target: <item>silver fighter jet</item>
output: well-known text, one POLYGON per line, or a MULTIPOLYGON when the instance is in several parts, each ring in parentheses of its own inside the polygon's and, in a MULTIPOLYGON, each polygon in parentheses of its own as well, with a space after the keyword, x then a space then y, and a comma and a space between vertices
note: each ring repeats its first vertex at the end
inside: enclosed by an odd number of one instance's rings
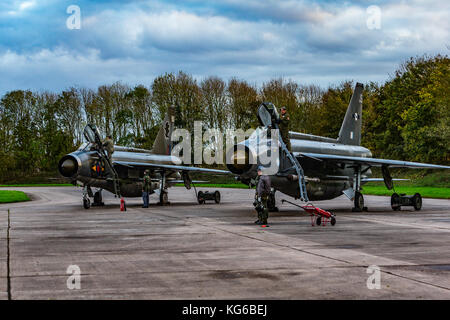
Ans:
MULTIPOLYGON (((291 154, 281 139, 277 141, 280 150, 276 174, 270 174, 273 192, 269 198, 269 206, 272 210, 276 210, 275 201, 275 190, 304 201, 323 200, 332 199, 344 194, 354 203, 353 211, 360 211, 366 209, 361 191, 361 186, 368 181, 384 181, 386 186, 389 190, 393 188, 393 180, 389 172, 389 168, 413 168, 450 169, 448 166, 384 159, 373 158, 370 150, 360 145, 361 139, 363 84, 357 83, 352 96, 337 139, 294 132, 289 133, 292 150, 291 154), (381 167, 383 178, 371 178, 371 167, 381 167)), ((276 128, 279 117, 275 107, 270 103, 263 103, 259 109, 258 115, 261 125, 248 139, 236 145, 233 149, 229 150, 227 156, 228 162, 227 166, 230 171, 238 176, 243 183, 250 185, 254 184, 257 167, 261 165, 260 160, 260 153, 266 152, 269 139, 265 139, 271 129, 276 128)), ((405 199, 395 193, 391 199, 392 208, 397 211, 401 205, 409 204, 420 210, 422 202, 420 194, 405 199)))
POLYGON ((152 150, 139 149, 120 146, 115 146, 111 160, 103 148, 99 130, 93 125, 88 124, 84 130, 84 135, 87 141, 78 150, 62 157, 59 162, 58 169, 61 175, 70 179, 74 185, 78 183, 83 186, 83 205, 86 210, 91 207, 90 197, 94 199, 93 205, 103 205, 102 198, 102 190, 107 190, 119 197, 140 197, 142 193, 142 180, 145 170, 149 169, 152 180, 150 194, 159 193, 159 204, 168 204, 168 193, 167 189, 177 183, 184 183, 186 188, 190 189, 193 182, 189 176, 190 172, 204 172, 214 174, 229 174, 228 171, 186 166, 182 165, 179 158, 171 155, 171 137, 175 119, 173 107, 168 112, 155 139, 152 150), (94 195, 92 188, 98 188, 94 195))

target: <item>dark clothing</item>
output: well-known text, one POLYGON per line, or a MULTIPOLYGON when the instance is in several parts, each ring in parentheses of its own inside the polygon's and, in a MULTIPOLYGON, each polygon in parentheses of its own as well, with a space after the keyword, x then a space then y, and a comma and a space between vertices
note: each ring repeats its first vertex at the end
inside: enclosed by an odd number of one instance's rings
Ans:
POLYGON ((279 126, 280 135, 290 153, 291 151, 291 146, 289 136, 289 126, 290 118, 287 112, 284 114, 282 114, 280 115, 279 126))
POLYGON ((142 190, 143 206, 144 208, 148 207, 149 203, 149 194, 151 190, 151 179, 149 175, 149 174, 146 173, 143 178, 142 190))
POLYGON ((258 212, 258 218, 263 224, 267 224, 268 214, 269 216, 268 209, 268 196, 270 195, 271 189, 271 184, 269 176, 265 175, 261 175, 257 177, 256 196, 259 197, 263 206, 263 210, 259 211, 258 212))
POLYGON ((145 192, 149 193, 151 190, 151 179, 149 175, 147 174, 145 174, 143 178, 143 183, 142 188, 143 192, 145 192))
POLYGON ((107 154, 109 159, 111 159, 112 155, 114 152, 114 144, 112 140, 113 139, 106 138, 103 143, 103 146, 105 150, 106 150, 108 154, 107 154))
POLYGON ((263 195, 267 196, 270 194, 271 190, 271 185, 270 178, 266 175, 260 175, 262 176, 258 176, 257 181, 256 192, 258 197, 262 197, 263 195))
POLYGON ((269 216, 268 209, 268 203, 267 205, 268 200, 268 196, 266 195, 265 195, 261 197, 261 202, 264 207, 264 209, 260 212, 258 212, 258 217, 260 221, 264 224, 267 224, 268 214, 269 216))
POLYGON ((149 194, 148 192, 144 192, 142 193, 143 203, 143 207, 147 208, 149 205, 149 194))

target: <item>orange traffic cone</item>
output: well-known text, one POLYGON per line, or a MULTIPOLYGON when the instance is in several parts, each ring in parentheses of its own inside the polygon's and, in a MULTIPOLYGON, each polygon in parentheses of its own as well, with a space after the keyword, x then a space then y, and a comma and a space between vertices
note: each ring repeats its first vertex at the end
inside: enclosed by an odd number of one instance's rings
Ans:
POLYGON ((120 211, 126 211, 126 207, 125 200, 122 198, 121 197, 120 204, 120 211))

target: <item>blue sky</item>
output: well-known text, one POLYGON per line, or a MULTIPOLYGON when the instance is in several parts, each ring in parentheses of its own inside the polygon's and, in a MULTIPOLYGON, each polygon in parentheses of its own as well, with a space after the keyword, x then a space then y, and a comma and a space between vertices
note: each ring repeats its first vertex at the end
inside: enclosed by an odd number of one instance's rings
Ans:
POLYGON ((384 82, 395 70, 399 64, 411 56, 426 54, 448 54, 450 47, 450 0, 374 1, 242 0, 203 1, 195 0, 117 0, 113 1, 57 0, 2 0, 0 4, 0 95, 12 89, 59 90, 74 86, 94 87, 119 81, 132 85, 139 84, 150 85, 155 76, 168 72, 185 71, 200 79, 214 74, 226 80, 235 77, 260 85, 271 78, 282 77, 304 84, 314 83, 325 86, 347 80, 384 82), (66 22, 70 15, 66 11, 69 5, 78 5, 81 11, 81 30, 67 29, 66 22), (380 29, 368 28, 367 21, 374 18, 366 8, 374 5, 380 8, 380 29))

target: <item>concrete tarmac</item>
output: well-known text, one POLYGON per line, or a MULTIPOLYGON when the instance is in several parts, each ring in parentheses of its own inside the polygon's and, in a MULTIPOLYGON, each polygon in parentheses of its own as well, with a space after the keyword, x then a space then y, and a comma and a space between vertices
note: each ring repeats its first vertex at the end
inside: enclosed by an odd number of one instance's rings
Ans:
POLYGON ((268 229, 254 225, 256 214, 252 206, 254 190, 220 189, 223 201, 218 205, 210 201, 203 205, 197 205, 193 189, 169 188, 170 206, 156 206, 157 196, 151 195, 151 208, 143 209, 141 199, 127 199, 127 212, 119 211, 119 200, 104 191, 105 206, 82 209, 80 188, 72 187, 25 188, 7 188, 25 191, 34 199, 30 202, 0 205, 0 299, 26 299, 339 299, 450 299, 450 200, 424 199, 422 212, 407 207, 398 212, 391 211, 389 197, 365 196, 369 212, 351 213, 352 203, 343 196, 335 200, 314 202, 318 206, 337 214, 336 226, 312 227, 308 216, 290 204, 281 204, 281 199, 294 200, 281 194, 276 194, 280 212, 270 214, 268 229), (69 290, 67 284, 70 275, 66 272, 70 265, 77 265, 81 270, 80 289, 69 290), (367 289, 368 278, 376 273, 367 273, 367 266, 376 265, 380 271, 380 289, 367 289))

